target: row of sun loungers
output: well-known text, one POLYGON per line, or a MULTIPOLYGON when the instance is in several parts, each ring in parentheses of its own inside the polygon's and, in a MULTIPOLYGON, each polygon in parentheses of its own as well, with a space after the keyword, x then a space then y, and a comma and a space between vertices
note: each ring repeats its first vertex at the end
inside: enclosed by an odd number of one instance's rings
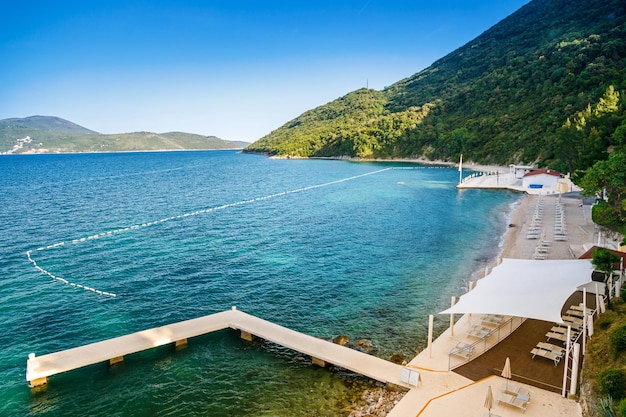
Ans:
POLYGON ((542 227, 543 205, 543 197, 540 196, 537 201, 527 232, 527 239, 539 239, 540 237, 542 227))
MULTIPOLYGON (((505 317, 501 315, 488 314, 480 316, 480 324, 473 325, 468 329, 467 336, 470 337, 480 339, 486 339, 498 329, 505 321, 505 317)), ((474 351, 474 346, 475 345, 459 341, 449 352, 449 356, 455 356, 460 357, 466 360, 470 360, 475 352, 474 351)))
POLYGON ((565 353, 565 348, 549 343, 552 340, 559 341, 563 344, 567 343, 568 325, 570 332, 570 341, 575 341, 583 327, 583 322, 586 318, 586 315, 593 314, 593 310, 589 308, 583 309, 583 304, 571 306, 563 317, 564 324, 558 324, 552 327, 546 334, 547 342, 539 342, 531 351, 532 357, 539 356, 552 360, 556 366, 565 353))
MULTIPOLYGON (((545 232, 542 233, 543 200, 541 196, 537 201, 527 232, 526 239, 544 239, 545 232)), ((554 241, 566 241, 568 237, 567 234, 567 228, 564 207, 559 196, 555 204, 554 233, 554 241)), ((533 259, 547 259, 546 255, 547 251, 543 252, 536 250, 533 259)))
POLYGON ((548 254, 551 243, 550 241, 542 240, 538 243, 538 244, 533 255, 533 259, 538 260, 544 260, 548 258, 548 254))
MULTIPOLYGON (((498 329, 505 321, 505 317, 501 315, 488 314, 480 317, 481 324, 472 325, 467 332, 467 336, 479 339, 485 339, 498 329)), ((455 356, 468 360, 470 360, 474 352, 474 345, 459 341, 450 351, 449 354, 455 356)))
POLYGON ((559 195, 555 207, 554 237, 555 241, 567 241, 567 227, 565 217, 565 213, 561 199, 559 195))

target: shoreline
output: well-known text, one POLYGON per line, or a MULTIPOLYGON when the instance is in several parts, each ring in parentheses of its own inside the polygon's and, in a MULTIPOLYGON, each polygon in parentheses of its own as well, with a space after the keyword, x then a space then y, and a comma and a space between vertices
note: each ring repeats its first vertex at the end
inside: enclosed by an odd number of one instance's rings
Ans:
POLYGON ((467 280, 468 286, 470 281, 475 281, 484 277, 486 273, 486 270, 490 270, 498 264, 501 258, 511 257, 511 253, 516 241, 518 230, 512 226, 518 222, 526 208, 530 195, 524 193, 519 195, 518 199, 509 205, 508 209, 504 214, 504 228, 502 232, 499 236, 498 246, 495 253, 487 257, 486 261, 471 273, 467 280))
MULTIPOLYGON (((319 157, 307 159, 321 159, 338 160, 352 162, 371 162, 392 163, 396 162, 417 164, 427 166, 439 166, 453 168, 458 168, 460 163, 441 160, 431 160, 419 158, 415 159, 409 158, 393 158, 387 159, 365 158, 339 157, 329 157, 325 158, 319 157)), ((496 165, 479 164, 471 162, 463 162, 462 169, 480 172, 498 172, 505 173, 509 171, 509 167, 496 165)))
MULTIPOLYGON (((584 251, 585 247, 593 243, 593 225, 590 214, 590 206, 581 205, 582 197, 575 194, 560 197, 555 195, 543 196, 524 193, 511 206, 506 215, 504 232, 501 236, 501 246, 495 255, 488 259, 467 277, 467 283, 481 279, 497 265, 502 258, 532 259, 536 247, 543 240, 551 241, 547 259, 577 259, 584 251), (561 204, 566 213, 568 228, 568 241, 555 241, 553 233, 554 225, 554 211, 557 203, 561 204), (543 199, 543 230, 542 239, 527 239, 528 227, 539 199, 543 199)), ((348 417, 373 416, 399 416, 410 415, 417 408, 428 407, 429 398, 438 398, 455 388, 448 386, 455 377, 435 372, 436 375, 428 375, 428 370, 433 369, 431 359, 425 359, 428 355, 426 348, 411 359, 408 365, 423 370, 423 381, 437 385, 431 388, 431 392, 425 394, 426 387, 406 393, 398 400, 397 394, 381 388, 381 392, 376 392, 376 396, 380 408, 376 408, 375 404, 367 403, 361 408, 352 412, 348 417), (434 381, 427 382, 427 378, 453 378, 443 384, 434 381), (387 411, 390 404, 394 404, 391 411, 387 411)), ((433 340, 437 340, 450 330, 446 329, 442 334, 434 335, 433 340)), ((467 380, 460 385, 467 385, 467 380)))
MULTIPOLYGON (((487 271, 489 271, 498 264, 499 260, 504 257, 509 257, 514 251, 515 242, 519 236, 520 230, 516 227, 510 227, 510 225, 520 221, 526 212, 533 197, 523 192, 515 202, 511 203, 508 209, 505 213, 504 229, 501 234, 496 252, 490 256, 474 270, 470 273, 464 281, 467 289, 469 289, 470 282, 475 282, 485 276, 487 271)), ((388 389, 384 387, 380 387, 373 389, 368 389, 362 392, 360 398, 364 402, 361 406, 351 410, 347 417, 363 417, 367 416, 376 417, 385 417, 394 412, 394 410, 407 393, 397 392, 388 389)), ((416 349, 417 354, 413 357, 406 360, 408 366, 419 357, 422 352, 416 349)), ((441 334, 437 334, 433 336, 433 340, 439 338, 445 331, 444 329, 441 334)))
MULTIPOLYGON (((431 160, 423 158, 365 158, 344 156, 324 157, 302 157, 269 155, 268 153, 248 152, 244 149, 243 153, 260 155, 268 157, 270 159, 306 159, 333 160, 351 162, 357 162, 404 163, 409 163, 428 166, 440 166, 454 168, 459 168, 459 162, 439 160, 431 160)), ((498 172, 505 173, 509 171, 509 167, 507 166, 484 164, 475 163, 471 161, 463 162, 462 168, 473 171, 482 172, 498 172)))

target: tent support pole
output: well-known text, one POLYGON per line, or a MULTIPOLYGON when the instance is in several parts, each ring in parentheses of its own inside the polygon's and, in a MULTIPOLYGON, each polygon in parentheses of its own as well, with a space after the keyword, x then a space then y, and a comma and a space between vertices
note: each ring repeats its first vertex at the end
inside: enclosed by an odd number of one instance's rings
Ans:
POLYGON ((584 286, 583 291, 583 325, 582 352, 583 356, 586 352, 586 348, 587 328, 587 313, 586 309, 587 305, 586 299, 587 293, 586 294, 586 289, 584 286))
POLYGON ((568 325, 567 332, 567 336, 566 349, 564 369, 562 389, 562 397, 567 398, 567 379, 569 360, 570 349, 571 339, 571 325, 568 325))
POLYGON ((429 358, 432 358, 432 353, 433 335, 434 319, 434 315, 429 315, 428 339, 428 350, 429 358))
MULTIPOLYGON (((453 336, 454 336, 454 324, 455 318, 453 313, 451 314, 450 315, 450 335, 453 336)), ((456 298, 457 297, 453 296, 451 298, 451 307, 453 307, 456 303, 456 298)))

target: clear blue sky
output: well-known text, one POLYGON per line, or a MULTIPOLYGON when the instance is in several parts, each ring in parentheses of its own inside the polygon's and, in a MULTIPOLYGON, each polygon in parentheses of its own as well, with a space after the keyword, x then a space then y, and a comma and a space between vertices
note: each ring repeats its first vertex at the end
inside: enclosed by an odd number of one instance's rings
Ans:
POLYGON ((274 0, 170 1, 74 1, 23 0, 9 2, 3 6, 0 28, 0 119, 36 115, 58 116, 102 133, 119 133, 143 130, 157 132, 182 131, 252 142, 307 110, 362 87, 381 89, 417 72, 471 40, 525 4, 528 0, 345 0, 283 1, 274 0))

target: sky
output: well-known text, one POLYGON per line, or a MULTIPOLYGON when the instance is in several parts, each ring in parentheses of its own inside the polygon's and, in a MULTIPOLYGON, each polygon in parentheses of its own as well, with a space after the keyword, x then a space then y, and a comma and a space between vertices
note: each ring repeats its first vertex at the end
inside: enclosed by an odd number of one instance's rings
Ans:
POLYGON ((217 136, 223 139, 253 142, 308 110, 364 87, 381 89, 420 71, 471 40, 526 4, 530 0, 266 0, 182 0, 125 1, 109 0, 22 0, 5 3, 0 24, 0 119, 36 115, 57 116, 101 133, 122 133, 140 131, 163 132, 178 131, 217 136))

